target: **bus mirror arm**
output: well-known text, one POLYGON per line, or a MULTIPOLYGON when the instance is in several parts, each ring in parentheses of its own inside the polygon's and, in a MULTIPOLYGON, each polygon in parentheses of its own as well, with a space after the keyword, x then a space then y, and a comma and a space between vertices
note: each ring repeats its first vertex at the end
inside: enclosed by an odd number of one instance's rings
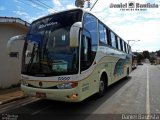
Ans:
POLYGON ((23 35, 19 35, 17 36, 11 37, 7 43, 7 52, 10 57, 18 57, 19 56, 19 52, 12 52, 11 49, 11 44, 14 42, 18 40, 25 40, 26 37, 23 35))
POLYGON ((78 47, 79 45, 79 36, 80 30, 82 27, 82 22, 78 22, 74 23, 71 27, 70 32, 70 47, 78 47))

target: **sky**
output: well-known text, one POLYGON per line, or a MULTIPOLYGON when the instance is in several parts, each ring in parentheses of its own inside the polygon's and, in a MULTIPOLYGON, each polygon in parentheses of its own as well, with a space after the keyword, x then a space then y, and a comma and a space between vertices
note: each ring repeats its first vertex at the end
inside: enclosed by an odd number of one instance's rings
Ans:
MULTIPOLYGON (((95 15, 123 39, 130 44, 133 52, 139 52, 147 50, 150 52, 160 50, 160 0, 98 0, 91 12, 95 15), (139 4, 153 4, 158 5, 158 8, 137 8, 137 11, 136 9, 136 5, 139 4), (135 7, 131 8, 127 11, 128 7, 124 8, 111 7, 111 5, 116 5, 120 4, 123 5, 127 4, 127 6, 130 2, 134 3, 135 7)), ((75 8, 75 0, 0 0, 0 16, 3 17, 17 17, 22 19, 30 23, 34 20, 35 20, 41 17, 52 13, 61 11, 63 10, 75 8)), ((91 6, 91 8, 96 1, 97 0, 90 0, 91 6)), ((87 2, 85 2, 84 9, 89 10, 87 7, 87 2)))

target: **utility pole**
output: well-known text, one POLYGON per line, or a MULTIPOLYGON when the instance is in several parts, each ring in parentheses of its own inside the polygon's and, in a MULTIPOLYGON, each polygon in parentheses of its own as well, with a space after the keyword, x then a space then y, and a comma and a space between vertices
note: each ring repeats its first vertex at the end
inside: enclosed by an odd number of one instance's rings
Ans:
POLYGON ((84 3, 87 2, 88 2, 88 4, 87 8, 89 8, 91 7, 90 11, 92 10, 98 1, 99 0, 95 0, 97 1, 93 4, 92 8, 91 5, 90 0, 76 0, 75 2, 75 6, 82 8, 84 8, 84 3))
POLYGON ((128 40, 127 39, 129 46, 131 41, 135 43, 136 42, 141 41, 139 40, 128 40))
POLYGON ((90 11, 91 11, 98 1, 99 0, 97 0, 91 8, 90 11))

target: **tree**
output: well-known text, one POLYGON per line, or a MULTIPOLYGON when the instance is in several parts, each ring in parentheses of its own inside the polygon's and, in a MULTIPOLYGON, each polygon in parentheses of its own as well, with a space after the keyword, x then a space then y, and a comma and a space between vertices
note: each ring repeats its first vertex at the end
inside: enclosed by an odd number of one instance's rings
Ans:
POLYGON ((83 8, 84 6, 84 2, 86 1, 82 0, 76 0, 75 3, 76 6, 79 7, 83 8))
POLYGON ((143 51, 143 55, 145 59, 148 58, 146 59, 150 59, 150 55, 148 51, 143 51))
POLYGON ((144 58, 142 54, 138 53, 134 54, 137 56, 137 63, 141 63, 144 58))
POLYGON ((156 59, 156 58, 157 57, 153 56, 151 57, 150 58, 150 63, 154 63, 156 59))
POLYGON ((160 57, 160 50, 158 51, 156 51, 158 57, 160 57))
POLYGON ((133 52, 134 56, 136 56, 137 62, 137 63, 141 63, 141 62, 144 58, 142 54, 138 52, 133 52))

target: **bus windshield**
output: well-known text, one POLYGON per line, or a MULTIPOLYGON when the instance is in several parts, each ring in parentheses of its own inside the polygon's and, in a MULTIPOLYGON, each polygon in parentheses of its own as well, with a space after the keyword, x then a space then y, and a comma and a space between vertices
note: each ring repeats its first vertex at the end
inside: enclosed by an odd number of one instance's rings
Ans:
POLYGON ((36 76, 48 76, 70 74, 74 74, 78 73, 78 55, 78 49, 80 48, 70 48, 69 45, 70 37, 69 35, 71 26, 76 22, 77 22, 81 21, 82 11, 80 10, 73 10, 71 11, 63 12, 56 14, 51 15, 47 17, 40 19, 32 23, 31 27, 27 35, 25 43, 23 52, 22 67, 22 74, 24 74, 36 76))

